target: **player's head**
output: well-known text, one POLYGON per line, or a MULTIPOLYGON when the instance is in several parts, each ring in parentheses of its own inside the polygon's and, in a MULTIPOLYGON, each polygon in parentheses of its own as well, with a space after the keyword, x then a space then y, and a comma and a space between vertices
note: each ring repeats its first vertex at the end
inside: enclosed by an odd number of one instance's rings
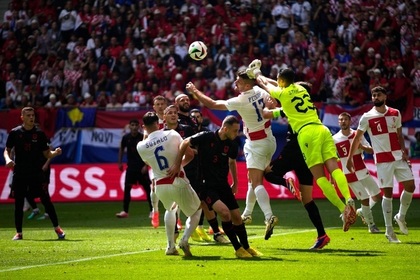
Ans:
POLYGON ((234 116, 232 115, 226 116, 222 123, 221 130, 221 131, 228 139, 233 140, 238 136, 239 131, 240 127, 240 123, 238 119, 234 116))
POLYGON ((33 107, 23 107, 21 111, 21 119, 25 125, 34 125, 35 123, 35 112, 33 107))
POLYGON ((179 94, 175 99, 175 104, 178 108, 179 111, 183 113, 189 113, 190 107, 190 100, 188 96, 189 95, 183 94, 179 94))
POLYGON ((309 94, 311 93, 312 85, 311 83, 302 81, 299 81, 295 83, 303 87, 309 94))
POLYGON ((203 121, 203 119, 201 111, 198 109, 192 109, 190 112, 190 117, 196 120, 197 124, 201 124, 203 121))
POLYGON ((240 92, 244 92, 249 90, 253 88, 257 80, 249 78, 246 72, 246 69, 242 69, 237 72, 237 78, 235 81, 235 89, 240 92))
POLYGON ((380 86, 379 86, 372 88, 371 93, 373 102, 375 107, 380 107, 384 105, 386 101, 387 97, 387 93, 386 89, 380 86))
POLYGON ((295 73, 292 69, 286 68, 281 70, 280 70, 279 74, 278 72, 277 81, 279 86, 282 87, 288 87, 289 85, 294 83, 295 77, 295 73))
POLYGON ((176 125, 178 121, 178 110, 177 106, 173 105, 170 105, 165 109, 164 114, 164 118, 167 125, 176 125))
POLYGON ((163 114, 165 109, 166 108, 168 103, 166 98, 163 96, 159 95, 155 97, 154 96, 153 103, 153 109, 159 114, 163 114))
POLYGON ((142 121, 143 119, 143 123, 146 128, 151 128, 149 127, 157 126, 158 128, 158 123, 159 119, 156 113, 149 111, 151 112, 146 112, 143 116, 142 121))
POLYGON ((139 122, 139 120, 137 119, 131 119, 129 123, 129 127, 131 132, 134 133, 134 132, 138 132, 139 122))
POLYGON ((339 125, 342 130, 346 130, 350 128, 351 116, 349 113, 345 112, 344 112, 339 115, 338 120, 339 125))

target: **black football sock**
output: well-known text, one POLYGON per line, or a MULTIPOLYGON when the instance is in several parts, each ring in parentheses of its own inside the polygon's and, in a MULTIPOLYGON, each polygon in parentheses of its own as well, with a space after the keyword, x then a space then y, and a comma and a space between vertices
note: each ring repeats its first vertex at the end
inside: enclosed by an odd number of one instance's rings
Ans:
POLYGON ((213 218, 215 219, 208 220, 208 222, 210 226, 213 230, 214 234, 220 233, 218 222, 217 218, 213 218))
POLYGON ((244 249, 248 249, 250 247, 248 242, 247 233, 244 223, 240 224, 242 225, 233 225, 234 230, 239 239, 241 244, 244 249))
POLYGON ((199 221, 198 226, 203 226, 204 218, 204 212, 202 211, 200 216, 200 220, 199 221))
POLYGON ((234 227, 231 220, 227 222, 222 222, 222 227, 224 231, 226 236, 228 237, 232 244, 236 252, 242 245, 239 242, 236 235, 234 227))
POLYGON ((313 199, 312 201, 304 205, 304 206, 308 213, 308 215, 311 221, 317 230, 318 236, 319 237, 320 237, 326 234, 321 217, 317 206, 314 201, 313 199))

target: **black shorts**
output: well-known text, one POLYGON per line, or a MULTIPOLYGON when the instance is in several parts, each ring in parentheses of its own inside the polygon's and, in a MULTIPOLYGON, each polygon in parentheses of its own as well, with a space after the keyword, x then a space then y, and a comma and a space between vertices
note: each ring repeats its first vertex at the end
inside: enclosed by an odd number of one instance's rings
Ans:
POLYGON ((25 197, 38 198, 44 195, 45 192, 48 192, 48 189, 44 189, 45 184, 44 181, 44 173, 39 171, 39 174, 14 174, 11 186, 11 192, 14 198, 21 198, 25 197))
POLYGON ((212 210, 212 206, 215 202, 219 200, 223 202, 228 208, 230 210, 238 209, 240 207, 239 206, 234 195, 233 194, 231 189, 229 185, 227 185, 221 189, 219 185, 217 188, 211 187, 213 186, 204 185, 201 189, 200 195, 200 199, 205 202, 210 210, 212 210))
POLYGON ((127 184, 134 185, 138 183, 144 187, 145 188, 150 188, 151 181, 148 173, 144 174, 142 174, 140 170, 133 170, 127 169, 126 171, 125 180, 125 184, 127 184))
POLYGON ((313 176, 306 164, 300 149, 297 143, 287 142, 282 151, 279 157, 275 160, 271 162, 272 167, 272 171, 279 175, 283 175, 290 171, 295 171, 295 172, 300 184, 309 185, 313 185, 313 176))

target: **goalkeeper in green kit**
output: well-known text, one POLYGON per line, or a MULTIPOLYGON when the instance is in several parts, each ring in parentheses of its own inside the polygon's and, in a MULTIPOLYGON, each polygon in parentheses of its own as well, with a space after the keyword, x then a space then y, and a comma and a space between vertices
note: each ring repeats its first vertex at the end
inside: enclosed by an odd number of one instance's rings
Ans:
POLYGON ((278 118, 282 110, 287 117, 290 125, 294 133, 298 134, 298 142, 305 161, 308 167, 313 175, 316 182, 321 189, 328 200, 339 209, 343 222, 343 230, 347 231, 351 225, 355 223, 356 217, 354 202, 351 196, 346 178, 342 171, 338 166, 336 148, 331 133, 327 127, 323 125, 317 114, 316 108, 313 103, 309 94, 304 87, 294 83, 295 75, 293 69, 283 69, 279 73, 276 81, 263 76, 259 70, 261 63, 259 60, 254 60, 249 66, 247 70, 248 76, 254 76, 257 80, 258 85, 270 93, 270 95, 280 101, 282 108, 277 108, 266 112, 265 117, 278 118), (346 202, 346 204, 341 200, 334 187, 327 178, 324 172, 324 166, 332 176, 346 202))

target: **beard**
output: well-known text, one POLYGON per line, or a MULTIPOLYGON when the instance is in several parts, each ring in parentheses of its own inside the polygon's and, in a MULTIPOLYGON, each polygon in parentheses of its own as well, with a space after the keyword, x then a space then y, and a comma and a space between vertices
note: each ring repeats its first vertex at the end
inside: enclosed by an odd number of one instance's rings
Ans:
POLYGON ((183 112, 184 113, 189 113, 190 109, 190 106, 188 105, 184 105, 186 106, 179 106, 179 111, 183 112))
POLYGON ((374 104, 375 107, 382 107, 380 106, 384 105, 385 101, 375 101, 374 104))

